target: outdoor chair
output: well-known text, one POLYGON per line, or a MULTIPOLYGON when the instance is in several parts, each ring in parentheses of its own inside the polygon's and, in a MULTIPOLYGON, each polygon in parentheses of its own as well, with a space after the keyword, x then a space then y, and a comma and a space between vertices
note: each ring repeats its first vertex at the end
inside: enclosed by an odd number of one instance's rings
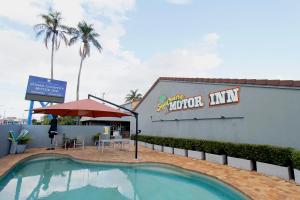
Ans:
POLYGON ((81 146, 82 148, 83 149, 84 149, 85 143, 84 138, 80 137, 77 137, 75 141, 74 139, 74 146, 73 146, 75 150, 76 148, 81 146))
POLYGON ((56 147, 61 146, 65 145, 64 146, 66 145, 62 143, 64 143, 63 139, 63 135, 57 134, 59 135, 54 135, 53 141, 55 146, 56 147))
POLYGON ((110 135, 108 134, 102 134, 99 136, 98 149, 97 147, 98 151, 100 148, 100 144, 101 146, 101 148, 102 154, 104 149, 105 144, 109 144, 109 146, 111 142, 112 142, 110 138, 110 135))
POLYGON ((119 136, 115 136, 113 140, 113 147, 115 148, 114 144, 115 145, 116 144, 121 144, 121 149, 123 149, 124 145, 125 144, 129 144, 129 139, 124 139, 120 134, 119 136))
POLYGON ((123 140, 121 135, 115 135, 113 141, 113 146, 115 149, 115 144, 121 144, 122 148, 123 146, 123 141, 122 143, 123 140))

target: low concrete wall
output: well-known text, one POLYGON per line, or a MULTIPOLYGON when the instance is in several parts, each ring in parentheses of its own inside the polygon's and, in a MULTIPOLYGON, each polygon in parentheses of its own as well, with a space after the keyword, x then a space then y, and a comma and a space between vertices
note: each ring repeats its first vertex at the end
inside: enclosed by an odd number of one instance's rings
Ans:
POLYGON ((10 145, 10 141, 8 139, 8 133, 11 129, 12 130, 17 133, 18 133, 21 127, 22 126, 16 125, 0 125, 0 157, 2 157, 8 154, 9 152, 10 145))
MULTIPOLYGON (((0 157, 7 155, 9 152, 10 145, 10 141, 8 139, 8 133, 11 129, 12 130, 18 133, 21 128, 23 128, 27 129, 30 133, 30 137, 32 138, 28 145, 29 148, 36 147, 45 147, 49 146, 50 142, 50 140, 48 136, 49 125, 0 125, 0 157)), ((66 137, 74 138, 80 136, 84 138, 85 140, 85 144, 88 145, 93 145, 92 136, 99 132, 103 132, 103 130, 104 126, 58 126, 58 129, 59 135, 66 134, 66 137)))
POLYGON ((299 184, 300 186, 300 170, 294 169, 295 178, 295 182, 299 184))
MULTIPOLYGON (((65 134, 67 138, 72 138, 81 137, 85 139, 85 145, 94 145, 92 140, 92 136, 99 132, 102 133, 103 131, 104 126, 70 126, 60 125, 62 126, 58 126, 58 135, 61 135, 65 134)), ((50 140, 48 136, 48 131, 50 127, 49 125, 24 125, 23 127, 29 131, 32 139, 28 145, 29 148, 36 147, 48 147, 50 144, 50 140)))

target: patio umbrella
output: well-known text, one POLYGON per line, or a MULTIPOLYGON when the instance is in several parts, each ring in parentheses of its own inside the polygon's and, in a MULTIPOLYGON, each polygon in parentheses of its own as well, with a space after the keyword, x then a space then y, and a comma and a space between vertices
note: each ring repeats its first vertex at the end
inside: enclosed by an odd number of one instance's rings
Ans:
POLYGON ((58 104, 51 106, 40 108, 33 109, 35 115, 37 113, 46 114, 50 114, 62 116, 79 116, 94 117, 92 118, 99 117, 118 117, 118 118, 126 116, 131 116, 131 114, 123 112, 119 110, 98 102, 91 99, 86 99, 82 100, 74 101, 68 103, 58 104))

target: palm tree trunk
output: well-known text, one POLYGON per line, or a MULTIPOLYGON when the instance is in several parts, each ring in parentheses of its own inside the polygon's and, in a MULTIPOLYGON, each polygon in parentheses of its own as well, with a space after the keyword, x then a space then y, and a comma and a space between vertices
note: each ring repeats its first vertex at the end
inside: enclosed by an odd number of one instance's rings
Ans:
MULTIPOLYGON (((82 56, 81 59, 80 66, 78 74, 77 86, 76 95, 76 99, 78 102, 79 98, 79 94, 80 80, 81 73, 83 61, 84 60, 84 56, 82 56)), ((77 120, 77 125, 81 124, 80 123, 80 118, 78 115, 77 120)))
POLYGON ((54 72, 53 67, 54 53, 54 44, 55 38, 54 37, 56 36, 53 36, 52 38, 52 42, 51 57, 51 81, 53 78, 53 70, 54 72))
POLYGON ((79 100, 79 94, 80 80, 81 73, 83 61, 84 60, 84 56, 82 56, 81 59, 80 66, 78 74, 77 86, 76 95, 76 100, 79 100))

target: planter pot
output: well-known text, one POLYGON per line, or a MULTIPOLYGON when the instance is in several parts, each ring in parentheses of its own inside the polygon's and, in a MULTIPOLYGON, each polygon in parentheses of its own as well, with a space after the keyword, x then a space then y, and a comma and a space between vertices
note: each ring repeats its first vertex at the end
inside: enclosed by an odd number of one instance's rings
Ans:
POLYGON ((138 145, 141 146, 145 146, 145 142, 138 141, 138 145))
POLYGON ((24 153, 27 145, 25 144, 23 145, 17 145, 17 150, 16 148, 17 154, 24 153))
POLYGON ((134 140, 130 140, 129 142, 132 146, 133 144, 134 146, 135 142, 134 140))
POLYGON ((175 148, 174 149, 174 154, 182 156, 186 156, 186 150, 185 149, 175 148))
POLYGON ((276 176, 286 180, 289 180, 291 178, 290 175, 290 171, 289 167, 284 167, 271 164, 260 162, 256 162, 257 166, 257 172, 268 175, 276 176))
POLYGON ((168 153, 173 154, 173 148, 171 147, 164 146, 163 148, 163 152, 164 152, 168 153))
POLYGON ((16 154, 17 148, 17 144, 13 142, 11 142, 10 150, 10 154, 16 154))
POLYGON ((231 157, 228 156, 227 159, 228 165, 236 168, 248 170, 250 171, 254 169, 254 166, 252 161, 251 160, 243 159, 239 158, 231 157))
POLYGON ((300 184, 300 170, 296 169, 294 169, 295 181, 296 183, 300 184))
POLYGON ((150 148, 152 151, 153 149, 153 144, 149 143, 145 143, 145 147, 150 148))
POLYGON ((202 160, 204 160, 204 152, 189 150, 188 151, 188 157, 197 159, 202 160))
POLYGON ((154 145, 154 150, 161 152, 162 152, 162 146, 160 145, 154 145))
POLYGON ((207 153, 205 153, 205 159, 208 161, 220 164, 225 164, 226 162, 226 155, 222 155, 207 153))

